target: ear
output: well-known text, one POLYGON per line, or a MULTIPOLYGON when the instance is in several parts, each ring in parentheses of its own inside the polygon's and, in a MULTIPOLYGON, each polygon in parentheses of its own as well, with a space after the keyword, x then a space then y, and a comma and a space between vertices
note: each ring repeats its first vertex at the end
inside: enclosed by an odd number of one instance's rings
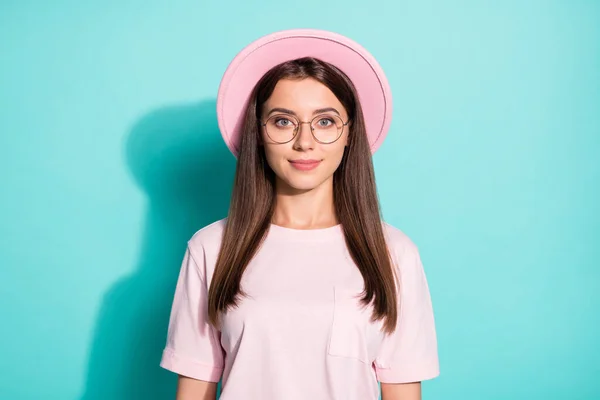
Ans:
POLYGON ((350 143, 352 138, 351 131, 351 127, 350 123, 347 127, 348 129, 348 133, 346 137, 346 140, 345 147, 348 147, 350 143))
POLYGON ((257 124, 258 125, 257 136, 259 146, 263 146, 264 144, 263 138, 262 135, 263 128, 260 123, 259 121, 257 124))

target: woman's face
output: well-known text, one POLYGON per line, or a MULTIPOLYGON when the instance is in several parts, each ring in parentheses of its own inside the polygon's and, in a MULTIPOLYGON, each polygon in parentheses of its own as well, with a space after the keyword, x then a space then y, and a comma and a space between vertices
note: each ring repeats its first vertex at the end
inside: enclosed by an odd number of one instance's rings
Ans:
MULTIPOLYGON (((327 144, 320 143, 312 136, 310 124, 299 124, 297 135, 290 141, 286 143, 276 143, 269 137, 264 127, 261 130, 261 138, 265 148, 267 162, 277 176, 279 185, 284 185, 297 190, 311 190, 321 185, 332 178, 342 159, 345 147, 348 142, 349 125, 343 127, 342 135, 337 141, 327 144), (313 168, 308 168, 297 163, 298 160, 314 160, 319 163, 313 168)), ((261 122, 265 123, 270 116, 278 115, 277 124, 281 127, 289 126, 290 121, 284 117, 289 116, 295 117, 299 121, 310 121, 317 115, 338 115, 345 124, 348 120, 348 114, 340 102, 329 88, 311 77, 300 80, 281 79, 276 85, 272 94, 263 106, 261 122), (324 113, 316 110, 330 109, 324 113)), ((314 123, 326 126, 331 123, 327 120, 316 119, 314 123)))

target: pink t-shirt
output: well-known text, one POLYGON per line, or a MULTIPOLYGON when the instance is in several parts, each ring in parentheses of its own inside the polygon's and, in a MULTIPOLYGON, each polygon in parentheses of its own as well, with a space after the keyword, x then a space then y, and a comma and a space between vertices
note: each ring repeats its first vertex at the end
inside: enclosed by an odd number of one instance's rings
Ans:
POLYGON ((429 290, 417 247, 406 235, 396 228, 383 222, 386 240, 400 272, 401 285, 400 308, 397 329, 390 337, 379 331, 384 321, 370 322, 371 307, 361 310, 358 295, 363 289, 363 278, 347 250, 341 225, 317 230, 298 230, 272 225, 265 241, 243 274, 241 285, 251 298, 240 297, 240 306, 229 310, 223 315, 221 331, 207 324, 207 294, 219 250, 226 219, 221 219, 199 230, 188 242, 174 296, 166 344, 160 365, 164 368, 179 374, 201 380, 217 382, 222 378, 221 400, 255 399, 260 400, 376 400, 379 396, 378 382, 397 383, 420 381, 433 378, 440 374, 433 311, 429 290))

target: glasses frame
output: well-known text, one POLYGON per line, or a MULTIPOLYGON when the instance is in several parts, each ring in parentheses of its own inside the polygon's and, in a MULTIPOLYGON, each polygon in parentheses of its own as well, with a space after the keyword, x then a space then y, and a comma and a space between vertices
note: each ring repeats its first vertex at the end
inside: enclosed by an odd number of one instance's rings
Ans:
POLYGON ((288 143, 295 139, 299 132, 301 124, 309 124, 311 134, 315 140, 319 143, 324 144, 332 144, 339 140, 343 134, 344 128, 348 125, 351 120, 350 118, 344 123, 342 117, 338 116, 342 122, 342 128, 338 136, 334 141, 330 142, 322 142, 315 136, 313 127, 312 126, 312 122, 319 117, 327 114, 319 114, 314 117, 309 121, 302 121, 298 118, 292 115, 286 114, 274 114, 268 118, 265 122, 260 121, 260 126, 264 128, 267 135, 273 142, 279 144, 283 144, 288 143), (294 130, 294 134, 290 140, 283 142, 276 141, 268 134, 268 130, 266 126, 269 119, 279 116, 291 117, 294 118, 298 123, 294 130))

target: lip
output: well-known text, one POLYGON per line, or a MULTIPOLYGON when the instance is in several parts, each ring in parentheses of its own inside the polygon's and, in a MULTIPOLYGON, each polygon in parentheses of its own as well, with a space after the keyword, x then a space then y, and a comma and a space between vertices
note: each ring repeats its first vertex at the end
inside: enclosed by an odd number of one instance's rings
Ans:
POLYGON ((314 169, 315 168, 320 164, 321 160, 312 160, 314 159, 308 160, 299 159, 297 160, 289 160, 290 164, 295 168, 299 170, 305 171, 314 169))

